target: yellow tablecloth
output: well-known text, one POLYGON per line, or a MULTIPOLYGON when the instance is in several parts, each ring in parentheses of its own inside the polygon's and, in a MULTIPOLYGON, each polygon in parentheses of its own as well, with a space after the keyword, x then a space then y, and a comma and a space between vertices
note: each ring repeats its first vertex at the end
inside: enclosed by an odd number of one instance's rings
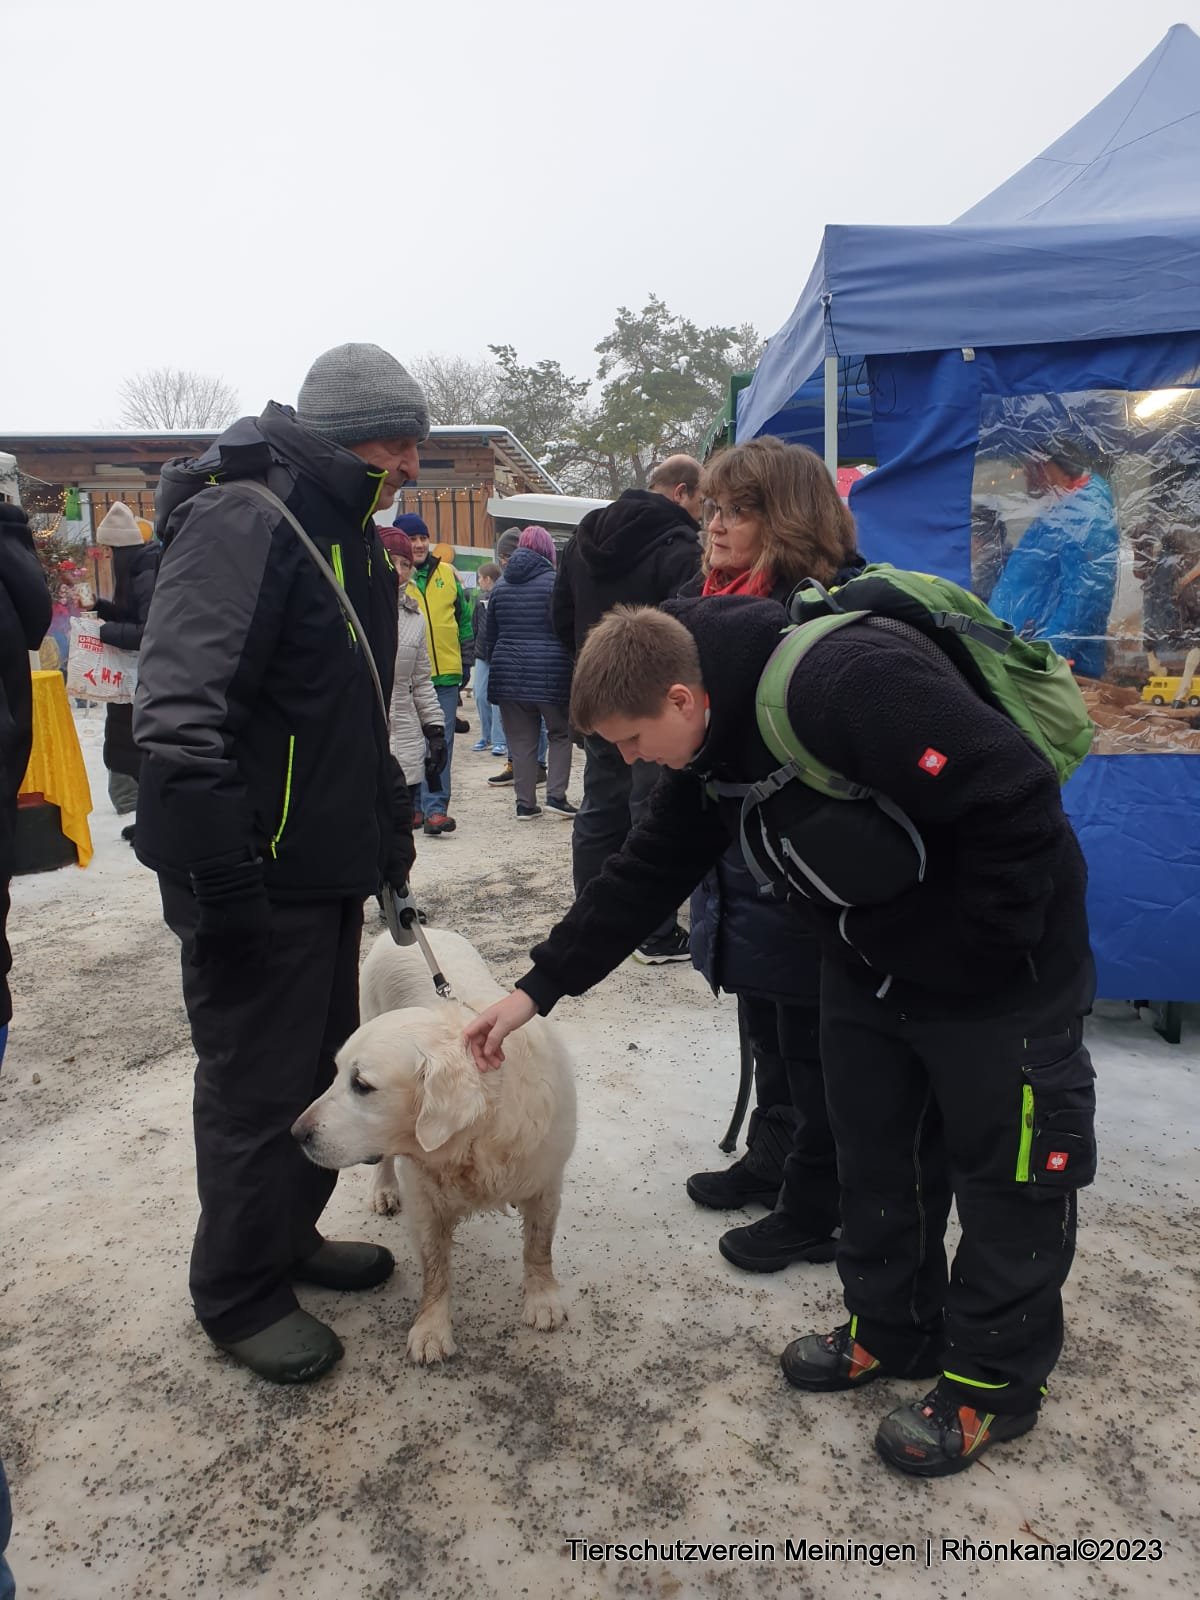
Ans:
POLYGON ((92 805, 89 783, 62 676, 59 671, 35 671, 31 674, 33 699, 33 735, 30 762, 19 794, 40 793, 60 809, 62 832, 75 844, 79 865, 86 868, 92 857, 93 849, 88 821, 92 805))

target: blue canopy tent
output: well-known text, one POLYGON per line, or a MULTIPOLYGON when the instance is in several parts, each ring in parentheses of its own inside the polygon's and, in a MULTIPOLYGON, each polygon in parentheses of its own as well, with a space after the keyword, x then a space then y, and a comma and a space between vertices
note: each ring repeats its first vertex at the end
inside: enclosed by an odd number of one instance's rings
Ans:
MULTIPOLYGON (((738 438, 770 432, 799 394, 821 381, 825 392, 826 458, 836 457, 841 373, 866 361, 877 470, 854 487, 851 501, 864 547, 874 558, 939 572, 970 586, 973 484, 983 416, 1019 397, 1069 396, 1084 391, 1190 390, 1200 384, 1200 38, 1178 24, 1143 63, 1073 129, 953 224, 937 227, 828 227, 812 274, 791 317, 769 344, 752 383, 739 398, 738 438)), ((1101 993, 1114 997, 1200 1000, 1200 757, 1188 754, 1092 754, 1064 795, 1092 872, 1090 906, 1101 993)))

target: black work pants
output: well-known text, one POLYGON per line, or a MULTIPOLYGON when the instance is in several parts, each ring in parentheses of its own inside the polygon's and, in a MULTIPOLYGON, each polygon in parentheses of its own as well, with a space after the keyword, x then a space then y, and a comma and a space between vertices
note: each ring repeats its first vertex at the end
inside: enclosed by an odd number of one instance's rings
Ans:
POLYGON ((1072 991, 1044 996, 1038 1003, 979 1019, 917 1019, 907 1015, 837 964, 823 965, 821 1039, 830 1114, 838 1151, 843 1230, 837 1257, 847 1308, 857 1319, 856 1338, 892 1372, 901 1372, 932 1345, 943 1349, 944 1384, 975 1408, 1009 1414, 1036 1410, 1062 1344, 1061 1292, 1075 1253, 1076 1191, 1095 1175, 1094 1074, 1082 1037, 1082 1016, 1091 1004, 1091 973, 1082 974, 1072 991), (963 1235, 948 1277, 943 1236, 953 1195, 963 1235))
MULTIPOLYGON (((585 738, 585 761, 582 802, 572 828, 573 875, 576 897, 602 870, 606 861, 621 848, 632 828, 639 821, 662 771, 656 764, 638 761, 629 766, 614 745, 594 734, 585 738)), ((647 938, 666 937, 678 923, 674 913, 647 938)))
POLYGON ((190 1286, 197 1317, 212 1338, 227 1342, 249 1337, 296 1309, 290 1269, 321 1244, 316 1224, 336 1184, 337 1173, 311 1164, 290 1136, 291 1123, 333 1082, 335 1053, 358 1025, 358 961, 362 924, 362 900, 273 904, 270 951, 263 965, 247 972, 218 961, 196 968, 189 959, 198 911, 190 890, 160 879, 165 921, 182 941, 183 994, 197 1057, 193 1114, 201 1214, 191 1258, 190 1286))
POLYGON ((819 1006, 779 1002, 750 995, 740 995, 737 1002, 745 1018, 754 1053, 757 1102, 747 1140, 753 1150, 781 1158, 783 1177, 777 1206, 812 1228, 814 1237, 831 1234, 839 1221, 839 1199, 836 1152, 827 1109, 819 1039, 819 1006))

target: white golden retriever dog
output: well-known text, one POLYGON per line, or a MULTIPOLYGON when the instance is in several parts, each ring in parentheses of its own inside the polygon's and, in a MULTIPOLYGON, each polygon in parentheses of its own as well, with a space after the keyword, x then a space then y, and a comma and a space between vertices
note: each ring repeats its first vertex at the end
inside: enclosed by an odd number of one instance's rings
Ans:
POLYGON ((432 1363, 454 1354, 449 1295, 449 1256, 455 1225, 470 1212, 518 1207, 524 1228, 524 1321, 539 1329, 555 1329, 567 1316, 552 1266, 552 1246, 565 1164, 572 1151, 576 1128, 575 1088, 568 1054, 553 1024, 538 1017, 505 1042, 506 1064, 498 1071, 481 1075, 462 1039, 473 1014, 505 995, 470 942, 448 930, 428 929, 427 936, 456 1000, 439 1000, 418 947, 398 947, 383 933, 369 954, 360 979, 363 1023, 337 1054, 337 1080, 297 1121, 292 1131, 311 1161, 331 1169, 378 1161, 372 1204, 382 1212, 399 1208, 396 1167, 403 1173, 405 1206, 422 1259, 422 1300, 407 1339, 408 1355, 418 1363, 432 1363))

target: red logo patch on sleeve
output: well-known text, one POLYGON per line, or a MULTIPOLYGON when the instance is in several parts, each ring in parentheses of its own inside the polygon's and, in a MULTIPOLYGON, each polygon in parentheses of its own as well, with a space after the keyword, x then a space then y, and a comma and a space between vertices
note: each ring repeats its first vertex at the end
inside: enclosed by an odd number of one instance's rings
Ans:
POLYGON ((920 758, 918 764, 921 770, 934 777, 939 776, 948 763, 949 758, 933 747, 928 747, 920 758))
POLYGON ((1045 1165, 1046 1170, 1060 1172, 1066 1170, 1069 1158, 1068 1152, 1052 1151, 1048 1155, 1045 1165))

